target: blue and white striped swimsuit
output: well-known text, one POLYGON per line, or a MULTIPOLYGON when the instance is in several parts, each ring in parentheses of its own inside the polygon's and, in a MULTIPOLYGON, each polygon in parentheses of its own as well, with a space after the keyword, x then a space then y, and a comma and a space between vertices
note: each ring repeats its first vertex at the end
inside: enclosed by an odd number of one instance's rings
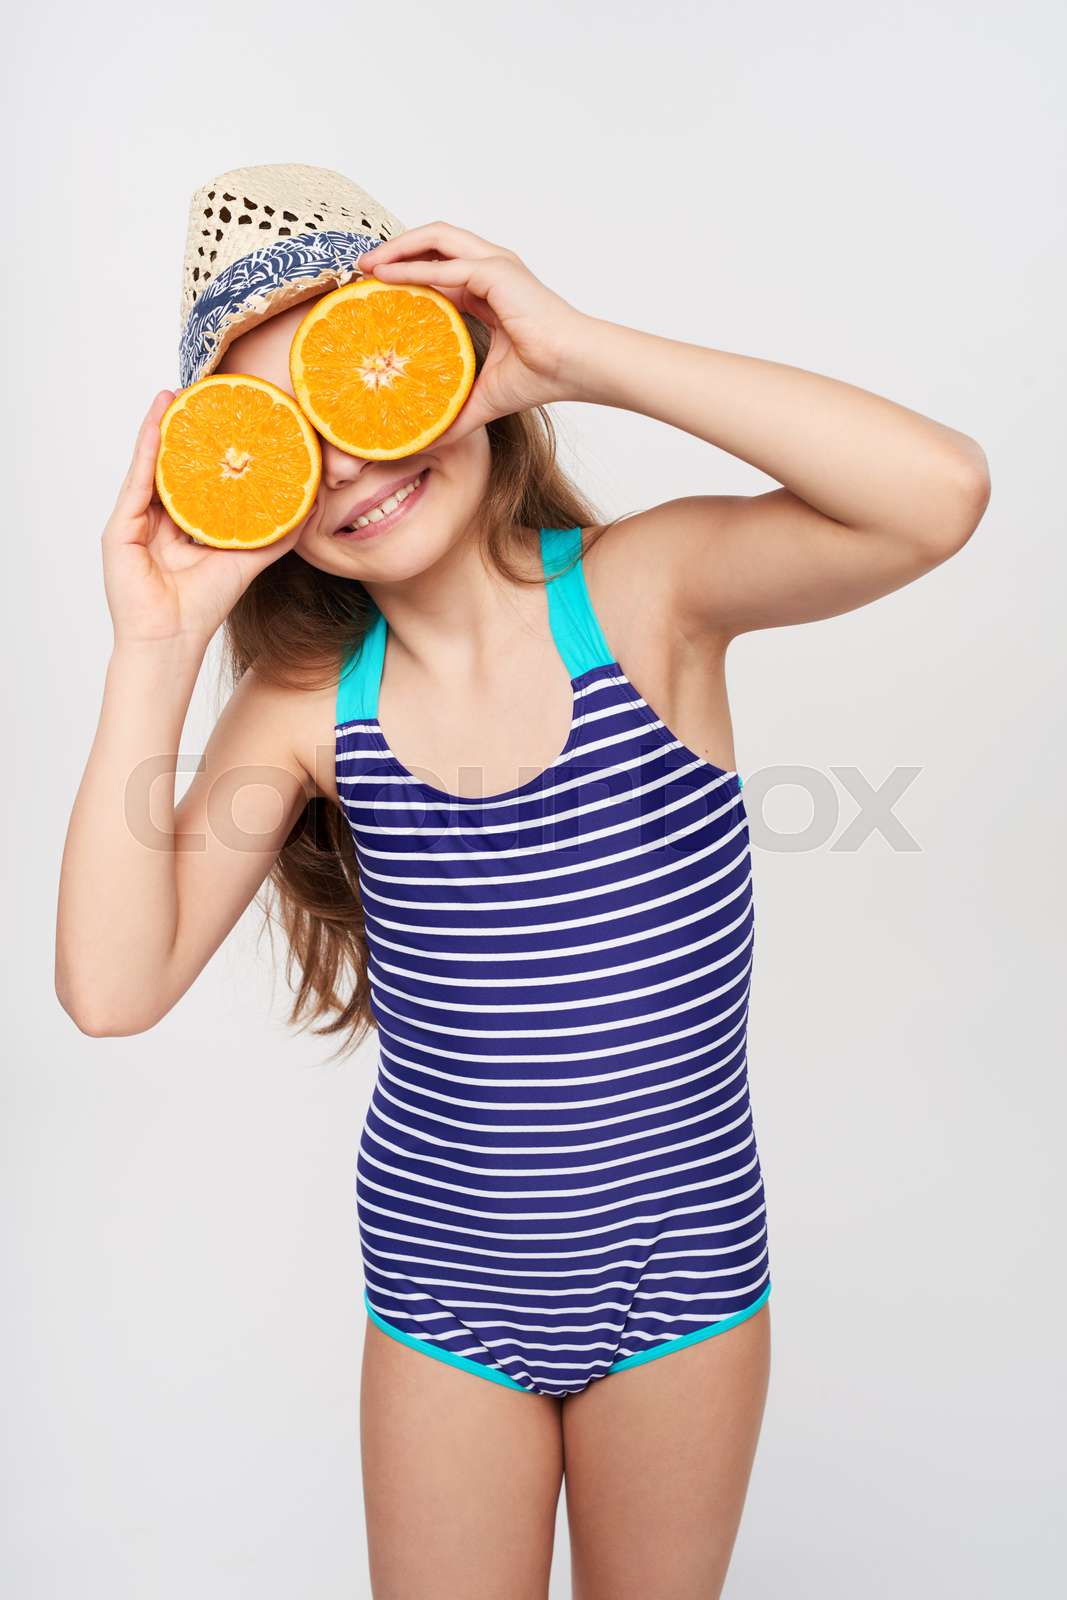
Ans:
POLYGON ((750 846, 740 776, 705 762, 673 736, 633 686, 605 642, 585 585, 580 528, 540 530, 552 632, 573 684, 573 720, 563 751, 535 779, 488 799, 450 796, 421 782, 393 756, 376 718, 387 631, 381 611, 342 673, 337 698, 337 787, 357 848, 380 1061, 357 1160, 357 1207, 369 1316, 390 1336, 506 1387, 557 1397, 731 1327, 757 1311, 770 1293, 764 1189, 748 1097, 746 1031, 754 930, 750 846))

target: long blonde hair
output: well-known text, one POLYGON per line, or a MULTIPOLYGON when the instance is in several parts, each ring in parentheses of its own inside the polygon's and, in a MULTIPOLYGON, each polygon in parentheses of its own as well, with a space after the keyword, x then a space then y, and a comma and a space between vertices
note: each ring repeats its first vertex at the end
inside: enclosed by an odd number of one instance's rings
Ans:
MULTIPOLYGON (((279 925, 287 940, 286 974, 293 996, 290 1020, 323 1035, 342 1034, 341 1052, 352 1050, 375 1024, 370 1005, 368 953, 355 850, 344 812, 322 796, 309 800, 274 862, 260 896, 269 929, 279 925)), ((360 643, 374 613, 361 583, 320 571, 292 551, 267 568, 255 579, 228 616, 223 635, 223 673, 231 689, 254 662, 258 673, 274 683, 310 689, 336 682, 341 667, 360 643)), ((546 527, 593 527, 597 538, 610 524, 599 524, 595 510, 558 464, 555 430, 549 412, 540 406, 492 421, 487 428, 491 454, 489 481, 479 517, 484 553, 501 574, 516 582, 542 582, 529 573, 531 531, 546 527)), ((465 317, 476 350, 476 371, 480 371, 489 347, 489 330, 478 319, 465 317)))

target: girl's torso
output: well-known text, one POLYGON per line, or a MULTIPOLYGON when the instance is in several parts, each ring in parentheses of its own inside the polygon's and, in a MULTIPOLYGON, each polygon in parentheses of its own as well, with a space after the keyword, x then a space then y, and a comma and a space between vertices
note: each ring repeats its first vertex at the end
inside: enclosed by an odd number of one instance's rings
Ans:
POLYGON ((389 1331, 515 1385, 546 1394, 576 1393, 602 1375, 752 1314, 769 1293, 764 1200, 747 1090, 746 1035, 754 924, 748 827, 738 774, 691 749, 631 680, 603 633, 580 563, 581 529, 541 529, 549 627, 558 659, 541 661, 568 684, 570 720, 549 760, 504 789, 477 771, 473 795, 414 774, 393 745, 379 713, 389 626, 380 610, 339 679, 335 717, 337 784, 355 847, 369 955, 370 1003, 378 1031, 379 1075, 359 1146, 357 1193, 369 1309, 389 1331))

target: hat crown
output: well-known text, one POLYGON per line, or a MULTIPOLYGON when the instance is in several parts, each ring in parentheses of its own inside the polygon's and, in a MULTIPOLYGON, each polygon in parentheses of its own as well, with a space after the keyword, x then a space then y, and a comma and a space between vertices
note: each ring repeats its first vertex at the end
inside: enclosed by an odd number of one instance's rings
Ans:
POLYGON ((299 164, 276 164, 238 168, 225 172, 199 187, 191 198, 181 296, 181 321, 183 328, 203 288, 241 257, 280 240, 324 232, 356 233, 384 240, 406 231, 403 223, 356 183, 331 169, 299 164))

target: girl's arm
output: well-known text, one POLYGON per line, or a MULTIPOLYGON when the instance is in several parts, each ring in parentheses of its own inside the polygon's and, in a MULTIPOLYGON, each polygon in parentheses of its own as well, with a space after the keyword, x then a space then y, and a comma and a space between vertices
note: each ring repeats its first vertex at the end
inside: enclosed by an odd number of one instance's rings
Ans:
POLYGON ((761 495, 687 496, 654 509, 665 538, 649 542, 643 517, 610 528, 610 546, 628 573, 641 572, 668 589, 672 612, 682 623, 724 635, 837 615, 897 589, 948 558, 965 543, 984 513, 990 495, 988 466, 982 448, 968 436, 878 395, 833 378, 770 361, 684 343, 585 316, 571 331, 563 386, 569 397, 638 411, 680 428, 748 462, 785 486, 761 495))
POLYGON ((174 803, 176 753, 204 648, 163 641, 146 645, 118 643, 110 661, 98 730, 71 817, 61 872, 56 952, 56 990, 61 1003, 82 1031, 95 1035, 132 1034, 153 1026, 186 991, 257 892, 313 787, 293 755, 285 698, 247 672, 216 723, 201 762, 179 806, 174 803))
POLYGON ((206 645, 255 573, 294 545, 300 529, 261 552, 210 551, 185 539, 153 498, 153 470, 159 439, 158 422, 171 395, 163 391, 144 419, 131 465, 103 539, 105 581, 116 634, 98 727, 71 818, 61 871, 56 942, 56 991, 63 1006, 82 1030, 91 1034, 129 1034, 151 1027, 185 991, 256 893, 314 784, 293 753, 293 697, 245 675, 214 729, 201 765, 179 807, 174 804, 174 778, 182 729, 206 645))
POLYGON ((599 562, 617 566, 620 588, 636 584, 645 609, 666 601, 665 621, 727 638, 746 630, 811 620, 853 609, 916 578, 961 547, 980 520, 990 496, 986 456, 972 438, 861 388, 806 370, 657 336, 581 313, 536 278, 512 250, 439 220, 380 244, 360 257, 360 268, 388 282, 430 283, 494 329, 491 349, 469 398, 442 440, 452 443, 479 425, 519 408, 561 400, 581 400, 633 410, 680 428, 755 466, 785 487, 757 496, 691 496, 614 524, 596 544, 599 562))

